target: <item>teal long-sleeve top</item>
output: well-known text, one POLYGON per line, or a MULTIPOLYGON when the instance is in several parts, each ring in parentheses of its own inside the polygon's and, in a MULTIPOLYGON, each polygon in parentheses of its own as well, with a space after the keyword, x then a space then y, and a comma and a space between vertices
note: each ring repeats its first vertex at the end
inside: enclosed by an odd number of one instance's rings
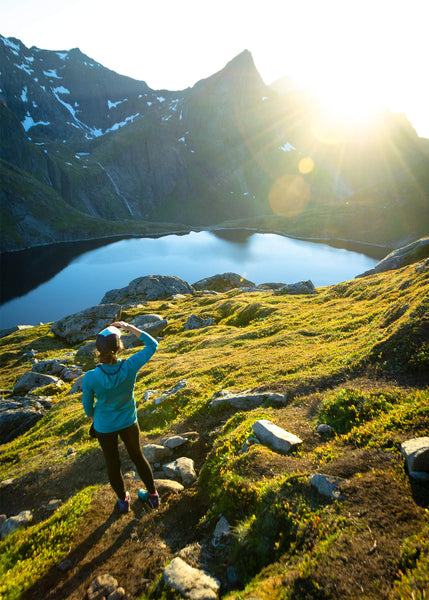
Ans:
POLYGON ((94 418, 94 429, 100 433, 109 433, 123 429, 132 425, 137 421, 137 412, 134 394, 134 390, 137 374, 144 364, 152 357, 158 346, 158 342, 147 333, 143 331, 139 338, 145 344, 144 348, 126 360, 120 360, 115 364, 102 364, 84 374, 82 382, 82 403, 86 416, 94 418))

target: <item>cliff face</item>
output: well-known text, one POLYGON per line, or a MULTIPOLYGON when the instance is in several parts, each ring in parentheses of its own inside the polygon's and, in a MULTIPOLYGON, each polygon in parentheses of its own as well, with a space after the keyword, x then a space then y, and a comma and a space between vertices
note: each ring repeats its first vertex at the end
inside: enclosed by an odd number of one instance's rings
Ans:
MULTIPOLYGON (((216 74, 183 91, 152 90, 146 84, 114 73, 75 49, 61 52, 27 48, 17 39, 0 37, 0 130, 1 208, 4 225, 0 250, 5 251, 66 239, 80 239, 98 235, 109 222, 109 232, 135 232, 142 223, 171 222, 190 226, 215 224, 234 219, 270 217, 273 213, 268 197, 275 181, 286 176, 303 178, 308 189, 307 205, 293 227, 309 227, 306 211, 344 211, 346 198, 359 193, 367 198, 366 188, 392 181, 392 173, 402 172, 402 185, 407 188, 414 179, 413 164, 428 164, 420 142, 408 122, 386 112, 382 127, 365 139, 349 137, 334 145, 317 142, 312 125, 318 107, 312 98, 291 86, 273 89, 266 86, 256 69, 250 52, 244 51, 216 74), (310 154, 315 166, 310 173, 300 174, 299 161, 310 154), (30 228, 23 214, 32 214, 38 223, 30 228), (40 186, 44 189, 41 203, 40 186), (54 223, 48 215, 55 214, 54 223)), ((426 213, 413 220, 413 226, 392 234, 393 241, 424 234, 415 223, 428 219, 426 213)), ((357 231, 355 239, 374 241, 366 231, 357 231)), ((318 235, 317 226, 312 225, 314 237, 318 235)), ((288 233, 288 222, 281 225, 288 233)))

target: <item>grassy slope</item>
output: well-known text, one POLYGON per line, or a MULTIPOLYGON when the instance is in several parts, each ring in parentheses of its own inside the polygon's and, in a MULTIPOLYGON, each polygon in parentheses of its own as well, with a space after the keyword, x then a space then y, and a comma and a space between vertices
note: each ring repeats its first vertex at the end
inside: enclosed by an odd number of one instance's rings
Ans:
MULTIPOLYGON (((427 269, 416 271, 413 265, 399 270, 318 289, 315 296, 279 296, 269 292, 247 293, 232 291, 216 296, 197 295, 180 301, 150 303, 145 312, 161 313, 170 322, 158 352, 138 376, 136 398, 141 398, 146 389, 167 390, 184 378, 190 385, 157 406, 150 401, 139 406, 139 421, 145 436, 154 441, 168 433, 197 429, 206 444, 195 494, 205 512, 196 535, 213 528, 221 513, 234 526, 232 540, 216 554, 208 568, 224 582, 222 593, 231 598, 353 598, 358 596, 372 598, 422 598, 429 585, 428 509, 428 485, 411 482, 404 472, 399 444, 406 439, 427 434, 429 423, 429 395, 427 389, 429 366, 428 325, 429 278, 427 269), (303 438, 302 449, 285 458, 262 446, 253 446, 247 454, 241 454, 242 445, 252 432, 250 425, 263 416, 303 438), (244 413, 207 405, 215 392, 226 388, 234 390, 265 389, 286 393, 291 403, 282 408, 267 406, 244 413), (331 501, 316 494, 308 484, 308 474, 324 472, 347 477, 345 502, 331 501), (183 332, 184 323, 191 314, 214 318, 216 325, 202 330, 183 332), (338 435, 324 440, 313 433, 317 422, 332 423, 338 435), (238 583, 225 584, 226 566, 234 565, 238 583)), ((95 443, 88 435, 79 395, 67 396, 68 388, 56 396, 53 408, 31 431, 2 447, 0 480, 38 474, 64 463, 67 446, 74 445, 77 460, 94 450, 95 443)), ((59 357, 72 349, 52 336, 47 325, 9 335, 1 341, 0 388, 11 389, 15 381, 32 365, 23 355, 31 349, 39 350, 38 358, 59 357)), ((18 591, 35 583, 47 565, 58 562, 58 555, 47 542, 41 569, 26 577, 35 556, 27 549, 21 557, 24 580, 14 584, 18 591)), ((176 597, 158 584, 143 597, 176 597)), ((0 568, 6 578, 12 576, 12 565, 5 552, 0 568)), ((47 520, 43 526, 48 532, 57 528, 47 520)), ((30 527, 28 536, 37 536, 37 524, 30 527)), ((123 317, 130 321, 138 312, 132 311, 123 317)), ((10 542, 1 542, 0 549, 10 548, 10 542)))

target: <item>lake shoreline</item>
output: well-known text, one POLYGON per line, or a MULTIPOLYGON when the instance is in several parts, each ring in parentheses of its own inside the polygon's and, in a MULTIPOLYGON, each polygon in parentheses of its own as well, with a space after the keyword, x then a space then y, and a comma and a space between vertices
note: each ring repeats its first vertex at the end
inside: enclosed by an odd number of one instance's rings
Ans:
POLYGON ((131 233, 101 236, 58 241, 50 243, 37 244, 6 252, 0 252, 0 257, 10 255, 15 255, 20 252, 24 252, 36 248, 45 248, 72 244, 76 243, 93 242, 105 240, 118 241, 122 239, 157 238, 172 235, 185 235, 195 232, 208 232, 235 231, 239 230, 253 232, 251 233, 273 234, 295 240, 317 243, 324 243, 333 247, 339 247, 335 244, 340 244, 340 248, 345 244, 350 244, 367 249, 372 248, 375 250, 386 250, 386 255, 379 252, 374 252, 375 258, 382 258, 396 248, 385 244, 376 244, 372 242, 367 242, 359 240, 341 238, 323 237, 312 237, 292 235, 272 228, 252 227, 236 225, 228 227, 224 225, 214 225, 212 226, 191 227, 188 229, 182 229, 167 231, 144 233, 131 233))

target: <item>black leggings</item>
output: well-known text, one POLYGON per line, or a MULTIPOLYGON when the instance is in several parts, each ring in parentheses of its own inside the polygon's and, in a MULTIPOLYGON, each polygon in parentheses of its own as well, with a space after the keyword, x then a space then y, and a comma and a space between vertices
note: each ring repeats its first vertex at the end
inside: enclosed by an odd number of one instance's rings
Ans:
POLYGON ((121 470, 121 465, 118 446, 118 436, 123 441, 129 456, 136 468, 147 489, 151 494, 156 492, 152 470, 140 447, 139 438, 139 428, 137 423, 136 423, 124 429, 110 433, 97 433, 98 440, 102 449, 105 459, 110 483, 118 498, 124 501, 126 493, 124 481, 121 470))

